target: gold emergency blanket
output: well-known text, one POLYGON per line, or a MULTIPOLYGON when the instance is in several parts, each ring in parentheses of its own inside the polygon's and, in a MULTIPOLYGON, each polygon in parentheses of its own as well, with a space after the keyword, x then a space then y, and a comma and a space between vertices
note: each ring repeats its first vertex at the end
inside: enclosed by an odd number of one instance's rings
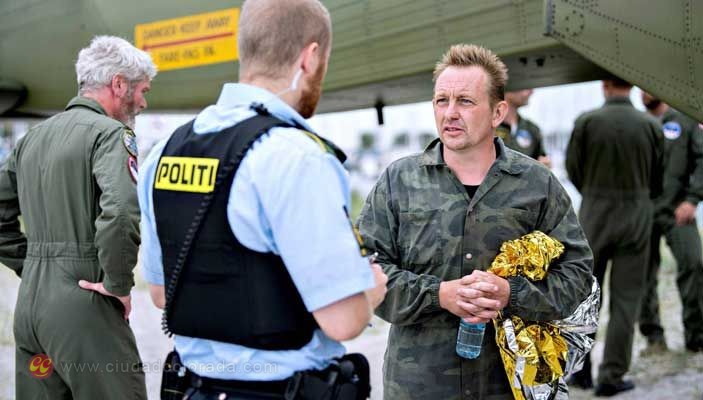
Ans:
MULTIPOLYGON (((566 362, 568 350, 567 343, 560 333, 559 328, 547 322, 524 321, 515 315, 505 319, 501 315, 493 321, 496 332, 496 340, 515 400, 525 400, 522 387, 553 383, 564 375, 563 366, 566 362)), ((488 270, 501 277, 523 276, 533 281, 541 280, 546 276, 550 263, 563 253, 564 247, 560 242, 539 231, 535 231, 518 239, 505 242, 488 270)))

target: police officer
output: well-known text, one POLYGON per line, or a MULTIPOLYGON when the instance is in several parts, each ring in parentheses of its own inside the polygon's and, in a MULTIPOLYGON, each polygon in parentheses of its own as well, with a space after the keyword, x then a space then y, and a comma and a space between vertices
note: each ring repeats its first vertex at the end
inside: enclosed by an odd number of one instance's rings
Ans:
POLYGON ((524 90, 505 92, 505 100, 508 105, 508 109, 505 119, 497 129, 496 133, 504 142, 509 148, 513 149, 541 162, 547 167, 551 167, 551 161, 545 152, 542 134, 538 126, 528 119, 522 117, 518 112, 518 108, 527 105, 533 92, 532 88, 524 90))
POLYGON ((360 335, 384 296, 386 277, 375 263, 370 268, 348 216, 349 188, 341 151, 314 133, 304 119, 313 115, 319 98, 331 48, 331 22, 327 9, 317 0, 248 0, 242 5, 238 35, 240 66, 238 84, 225 84, 216 104, 206 108, 191 122, 176 130, 170 138, 156 145, 142 167, 138 189, 142 214, 143 266, 156 306, 165 306, 166 326, 175 336, 175 347, 192 376, 186 391, 190 399, 255 398, 282 398, 286 391, 316 398, 332 393, 343 373, 334 370, 345 349, 339 342, 360 335))
MULTIPOLYGON (((661 193, 664 145, 660 125, 655 119, 636 110, 629 101, 630 84, 618 78, 603 80, 603 91, 607 101, 601 108, 581 115, 576 121, 567 151, 566 166, 571 181, 583 196, 579 217, 594 254, 594 274, 602 286, 608 261, 612 260, 610 280, 610 315, 603 357, 598 376, 598 384, 595 390, 596 395, 609 396, 634 388, 632 382, 622 379, 630 364, 635 323, 638 314, 649 256, 653 210, 652 198, 661 193)), ((590 359, 587 359, 582 370, 571 378, 571 384, 584 388, 592 387, 590 359)))
POLYGON ((685 347, 692 352, 703 351, 703 263, 701 251, 701 242, 695 219, 696 206, 703 197, 703 132, 698 122, 671 108, 667 104, 643 91, 642 100, 649 113, 662 121, 666 147, 665 181, 662 195, 657 199, 655 221, 652 238, 650 269, 647 278, 647 291, 644 295, 639 324, 641 333, 647 337, 648 343, 645 354, 659 352, 666 349, 664 331, 659 319, 657 288, 657 276, 660 260, 659 243, 663 234, 678 264, 677 280, 683 308, 683 320, 685 331, 685 347))
POLYGON ((130 296, 139 243, 139 212, 136 193, 136 142, 132 129, 135 115, 148 106, 144 97, 157 71, 149 55, 117 37, 100 36, 93 39, 90 46, 80 51, 76 65, 79 95, 69 102, 65 111, 35 126, 20 140, 0 174, 0 261, 14 270, 21 279, 14 319, 16 351, 16 398, 21 399, 146 399, 144 377, 134 336, 127 322, 131 307, 130 296), (20 232, 19 214, 23 215, 24 233, 20 232))

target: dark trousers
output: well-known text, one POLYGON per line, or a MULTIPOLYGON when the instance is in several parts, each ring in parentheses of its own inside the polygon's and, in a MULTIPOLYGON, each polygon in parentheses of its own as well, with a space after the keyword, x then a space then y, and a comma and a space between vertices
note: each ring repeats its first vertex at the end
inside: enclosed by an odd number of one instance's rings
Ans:
MULTIPOLYGON (((634 326, 638 316, 645 283, 645 276, 649 265, 651 232, 653 222, 652 205, 650 199, 632 199, 628 200, 584 197, 579 215, 581 223, 594 255, 594 275, 603 289, 607 265, 611 261, 609 291, 609 319, 602 362, 599 368, 598 383, 613 384, 619 382, 630 366, 634 333, 634 326)), ((591 375, 590 357, 587 357, 582 373, 591 375)))
MULTIPOLYGON (((677 267, 677 283, 682 304, 683 322, 685 330, 685 344, 703 343, 703 260, 700 236, 695 222, 681 226, 675 225, 664 234, 667 243, 676 261, 677 267)), ((661 259, 659 246, 662 235, 662 228, 655 225, 652 236, 651 260, 647 274, 646 289, 642 304, 640 316, 640 332, 651 341, 664 339, 664 331, 660 321, 657 288, 658 281, 657 277, 661 259)))

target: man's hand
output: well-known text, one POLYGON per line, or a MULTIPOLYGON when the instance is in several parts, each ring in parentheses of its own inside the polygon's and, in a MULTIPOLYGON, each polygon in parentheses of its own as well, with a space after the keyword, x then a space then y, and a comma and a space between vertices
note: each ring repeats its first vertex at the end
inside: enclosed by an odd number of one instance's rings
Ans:
POLYGON ((684 201, 675 209, 675 214, 676 224, 679 226, 685 225, 693 222, 695 218, 696 207, 697 206, 688 201, 684 201))
POLYGON ((439 295, 439 299, 440 307, 461 318, 467 318, 472 315, 458 305, 458 292, 463 286, 460 279, 455 280, 440 282, 439 295))
POLYGON ((466 312, 470 314, 465 320, 472 323, 488 322, 492 319, 496 318, 501 310, 507 306, 510 296, 510 287, 507 280, 485 271, 476 270, 470 274, 460 279, 462 287, 458 290, 457 297, 457 305, 466 312))
POLYGON ((385 297, 387 290, 387 286, 388 278, 381 268, 379 264, 373 263, 370 265, 373 272, 376 287, 366 290, 365 292, 372 308, 374 310, 382 303, 385 297))
POLYGON ((120 301, 124 307, 124 319, 127 320, 131 311, 131 295, 123 296, 117 296, 107 291, 103 286, 103 282, 93 283, 84 280, 80 280, 78 283, 80 287, 87 290, 91 290, 99 293, 105 296, 114 297, 120 301))

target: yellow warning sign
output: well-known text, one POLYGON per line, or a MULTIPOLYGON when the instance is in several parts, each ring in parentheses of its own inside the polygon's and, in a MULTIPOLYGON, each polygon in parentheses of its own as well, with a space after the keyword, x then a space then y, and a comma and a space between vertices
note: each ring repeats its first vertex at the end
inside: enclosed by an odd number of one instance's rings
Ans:
POLYGON ((213 192, 217 172, 220 159, 210 158, 182 157, 165 156, 160 159, 157 169, 154 186, 157 189, 188 192, 203 193, 208 193, 213 192))
POLYGON ((232 8, 223 10, 142 24, 135 25, 135 46, 150 53, 159 70, 163 71, 186 68, 237 60, 237 26, 239 15, 239 8, 232 8))

